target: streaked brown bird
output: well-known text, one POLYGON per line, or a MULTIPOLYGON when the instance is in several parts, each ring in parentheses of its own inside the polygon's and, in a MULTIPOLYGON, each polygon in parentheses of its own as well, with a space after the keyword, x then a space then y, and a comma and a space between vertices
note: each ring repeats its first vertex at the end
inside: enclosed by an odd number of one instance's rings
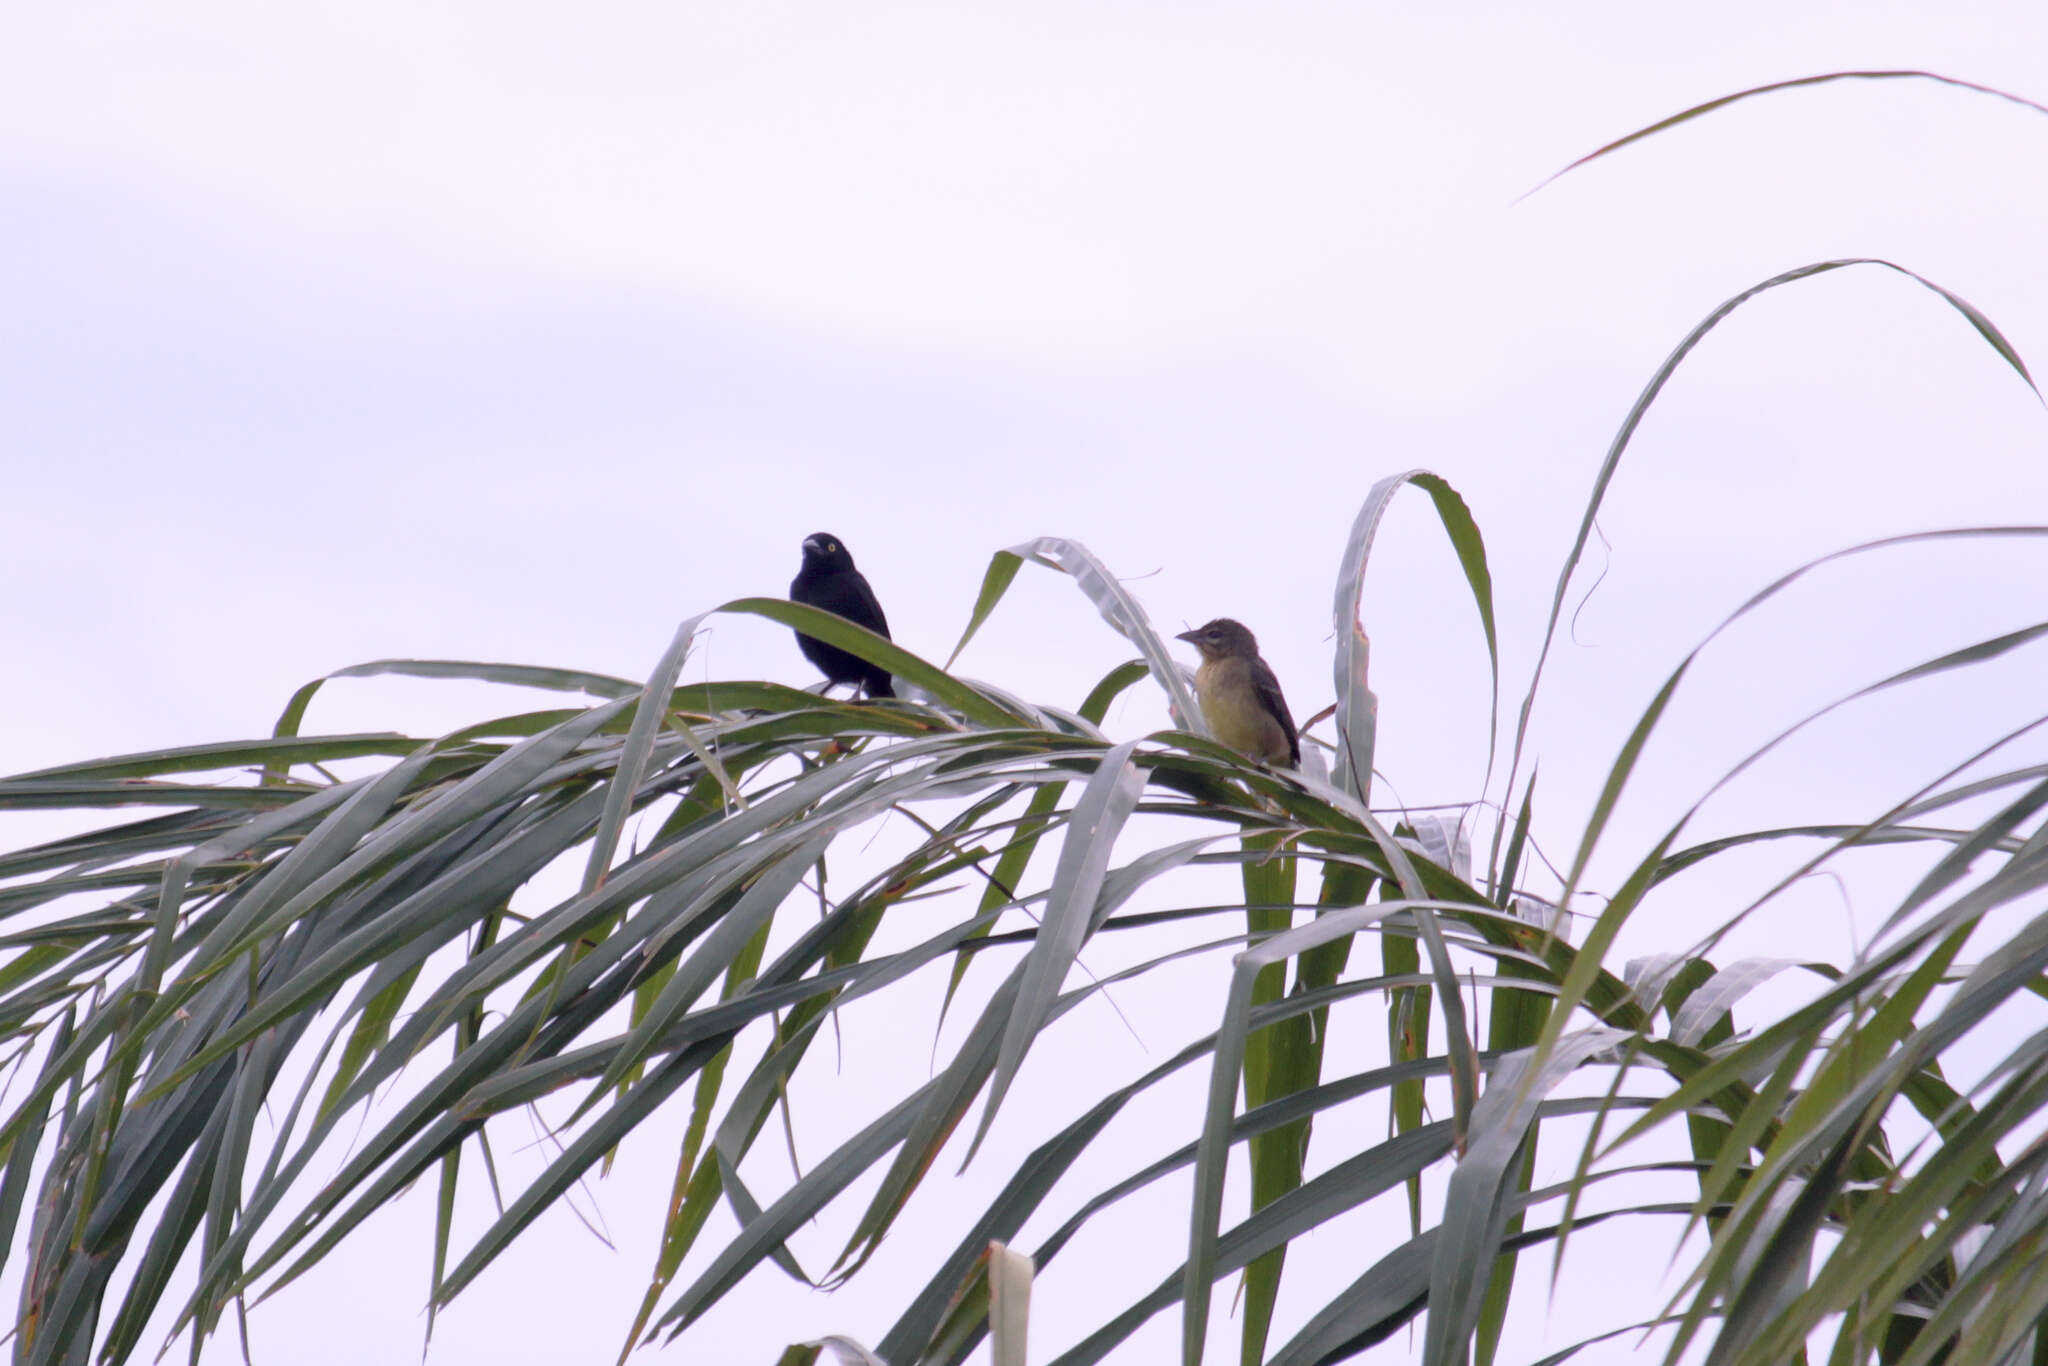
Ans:
POLYGON ((1208 729, 1218 741, 1256 760, 1282 767, 1296 767, 1300 757, 1298 734, 1274 672, 1261 657, 1251 631, 1233 619, 1217 618, 1203 626, 1175 636, 1196 646, 1202 660, 1195 677, 1196 696, 1208 729))

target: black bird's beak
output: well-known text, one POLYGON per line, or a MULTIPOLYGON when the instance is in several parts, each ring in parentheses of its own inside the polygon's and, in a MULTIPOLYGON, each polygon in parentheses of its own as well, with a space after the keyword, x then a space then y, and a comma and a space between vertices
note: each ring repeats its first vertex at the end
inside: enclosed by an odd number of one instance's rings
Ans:
POLYGON ((1192 644, 1196 643, 1200 634, 1199 630, 1192 629, 1175 635, 1174 638, 1178 640, 1185 641, 1192 644))
POLYGON ((823 548, 819 538, 815 535, 807 538, 802 542, 802 550, 807 554, 823 554, 823 548))

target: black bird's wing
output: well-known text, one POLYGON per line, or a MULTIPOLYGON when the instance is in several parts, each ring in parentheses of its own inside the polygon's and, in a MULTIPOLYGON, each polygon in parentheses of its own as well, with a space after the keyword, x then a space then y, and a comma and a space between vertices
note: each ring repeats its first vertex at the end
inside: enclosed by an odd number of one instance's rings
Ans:
POLYGON ((1276 675, 1262 657, 1254 657, 1251 661, 1251 678, 1260 706, 1276 719, 1286 736, 1291 764, 1298 766, 1300 759, 1299 737, 1276 675))
POLYGON ((884 612, 870 584, 858 570, 849 569, 829 575, 817 586, 817 596, 812 603, 886 638, 891 636, 884 612))
MULTIPOLYGON (((835 614, 888 639, 890 634, 886 618, 872 587, 859 571, 848 566, 817 572, 807 565, 791 585, 791 600, 835 614)), ((839 648, 798 632, 797 640, 804 654, 834 683, 856 683, 870 696, 889 697, 894 695, 888 671, 839 648)))

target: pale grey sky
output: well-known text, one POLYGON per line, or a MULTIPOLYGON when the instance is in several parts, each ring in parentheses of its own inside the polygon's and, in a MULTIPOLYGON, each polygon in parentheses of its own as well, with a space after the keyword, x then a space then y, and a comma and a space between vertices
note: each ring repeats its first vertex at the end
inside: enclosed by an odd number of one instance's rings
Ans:
MULTIPOLYGON (((1766 81, 1843 68, 1922 67, 2048 100, 2048 14, 2030 5, 1721 5, 1708 17, 1622 4, 1427 10, 1385 5, 600 6, 203 4, 25 10, 0 54, 0 397, 10 452, 0 603, 7 769, 261 731, 306 678, 383 655, 509 659, 644 675, 680 618, 738 595, 784 590, 806 532, 842 534, 875 584, 903 644, 943 659, 993 550, 1043 533, 1079 537, 1136 585, 1158 622, 1245 619, 1304 716, 1328 701, 1329 588, 1351 515, 1376 478, 1426 465, 1462 490, 1488 539, 1501 617, 1505 727, 1524 686, 1556 572, 1604 447, 1655 365, 1720 300, 1781 270, 1834 256, 1886 256, 1954 290, 1991 315, 2040 374, 2048 365, 2048 117, 1929 83, 1842 84, 1738 105, 1517 198, 1580 153, 1689 104, 1766 81)), ((1608 576, 1555 654, 1536 725, 1539 829, 1562 859, 1627 727, 1683 651, 1778 571, 1863 538, 1940 526, 2048 520, 2048 415, 2022 382, 1931 292, 1865 267, 1793 286, 1750 304, 1699 347, 1645 424, 1602 516, 1608 576)), ((1921 549, 1829 571, 1730 635, 1696 669, 1608 841, 1615 858, 1643 847, 1733 759, 1808 709, 1896 667, 2041 616, 2042 549, 1921 549)), ((1485 675, 1473 612, 1421 498, 1390 519, 1368 595, 1384 771, 1409 803, 1470 799, 1484 769, 1485 675)), ((434 1362, 608 1360, 643 1282, 674 1136, 650 1134, 594 1195, 621 1247, 611 1254, 561 1216, 442 1319, 434 1362)), ((1741 823, 1866 816, 2038 705, 2039 657, 1832 719, 1737 790, 1741 823)), ((415 1197, 319 1277, 256 1314, 258 1361, 415 1360, 431 1203, 415 1197)), ((1033 569, 961 662, 964 671, 1066 705, 1127 653, 1068 584, 1033 569)), ((878 1337, 943 1210, 835 1298, 766 1279, 711 1317, 675 1359, 768 1361, 787 1340, 833 1330, 878 1337)), ((314 727, 437 730, 513 702, 440 686, 346 682, 315 704, 314 727)), ((1137 1289, 1075 1274, 1078 1245, 1039 1287, 1043 1356, 1137 1289)), ((695 668, 808 682, 786 632, 720 621, 695 668)), ((1840 893, 1807 891, 1759 934, 1769 951, 1844 953, 1840 893)), ((1062 1099, 1052 1064, 1026 1073, 1006 1117, 1062 1099)), ((999 1128, 976 1187, 1042 1134, 999 1128)), ((1112 713, 1112 729, 1137 735, 1164 719, 1149 697, 1112 713)), ((852 1017, 847 1027, 923 1038, 930 1018, 852 1017)), ((1639 950, 1683 947, 1689 926, 1642 923, 1639 950)), ((1526 1345, 1571 1340, 1525 1305, 1526 1345)), ((1171 1014, 1187 994, 1145 990, 1118 999, 1171 1014)), ((1735 871, 1699 877, 1717 898, 1758 885, 1735 871)), ((1127 1227, 1181 1226, 1169 1200, 1127 1227)), ((808 1155, 829 1142, 822 1082, 808 1155)))

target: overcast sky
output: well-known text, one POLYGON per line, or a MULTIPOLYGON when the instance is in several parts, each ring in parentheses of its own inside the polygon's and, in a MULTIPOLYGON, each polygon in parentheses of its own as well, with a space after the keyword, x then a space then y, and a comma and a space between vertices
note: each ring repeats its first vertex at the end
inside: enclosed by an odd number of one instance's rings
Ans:
MULTIPOLYGON (((0 61, 0 398, 8 456, 0 558, 2 769, 265 732, 294 687, 334 668, 387 655, 500 659, 645 675, 680 618, 739 595, 784 592, 807 532, 844 537, 912 650, 945 658, 993 550, 1042 534, 1076 536, 1126 576, 1169 630, 1228 614, 1252 626, 1302 717, 1329 702, 1330 588, 1348 524, 1375 479, 1424 465, 1461 489, 1487 537, 1501 619, 1505 725, 1523 692, 1557 571, 1605 446, 1654 367, 1721 300, 1781 270, 1837 256, 1887 257, 1970 299, 2048 373, 2048 116, 1927 82, 1846 83, 1746 102, 1521 195, 1591 148, 1688 105, 1762 82, 1845 68, 1922 67, 2048 101, 2048 12, 2035 5, 1718 5, 1706 16, 1637 5, 865 5, 44 5, 12 15, 0 61)), ((1782 289, 1739 310, 1682 368, 1624 462, 1574 601, 1608 571, 1554 655, 1536 718, 1539 834, 1565 859, 1623 734, 1681 654, 1777 572, 1865 538, 1943 526, 2048 521, 2048 414, 1960 315, 1905 276, 1863 267, 1782 289)), ((1826 571, 1730 634, 1693 674, 1609 838, 1616 858, 1641 849, 1739 755, 1815 706, 1898 667, 2042 616, 2043 549, 1981 545, 1902 551, 1826 571)), ((1410 494, 1388 523, 1366 598, 1388 791, 1414 804, 1472 799, 1485 769, 1487 676, 1473 609, 1423 498, 1410 494)), ((661 1133, 595 1193, 619 1252, 560 1217, 442 1319, 434 1362, 608 1360, 644 1281, 675 1135, 661 1133)), ((1868 816, 2039 707, 2039 649, 1979 678, 1927 687, 1830 719, 1707 811, 1703 829, 1868 816)), ((431 1202, 416 1197, 313 1283, 255 1316, 258 1361, 416 1360, 431 1202)), ((959 667, 1024 695, 1070 706, 1128 651, 1056 575, 1029 569, 959 667)), ((902 1302, 887 1262, 834 1298, 767 1278, 669 1356, 769 1361, 787 1340, 832 1329, 876 1337, 902 1302)), ((442 685, 350 681, 315 703, 308 729, 437 731, 523 704, 442 685)), ((786 633, 747 618, 717 621, 692 671, 812 681, 786 633)), ((1843 889, 1804 889, 1760 933, 1773 952, 1847 953, 1843 889)), ((1114 1303, 1069 1266, 1039 1287, 1040 1356, 1074 1339, 1114 1303)), ((1680 947, 1727 908, 1716 898, 1698 923, 1632 926, 1635 951, 1680 947)), ((1535 1305, 1523 1320, 1528 1358, 1573 1336, 1535 1305)), ((1763 863, 1698 875, 1703 897, 1752 889, 1763 863)), ((1109 728, 1141 735, 1164 711, 1135 690, 1109 728)), ((930 1028, 873 1016, 870 1044, 930 1028)))

